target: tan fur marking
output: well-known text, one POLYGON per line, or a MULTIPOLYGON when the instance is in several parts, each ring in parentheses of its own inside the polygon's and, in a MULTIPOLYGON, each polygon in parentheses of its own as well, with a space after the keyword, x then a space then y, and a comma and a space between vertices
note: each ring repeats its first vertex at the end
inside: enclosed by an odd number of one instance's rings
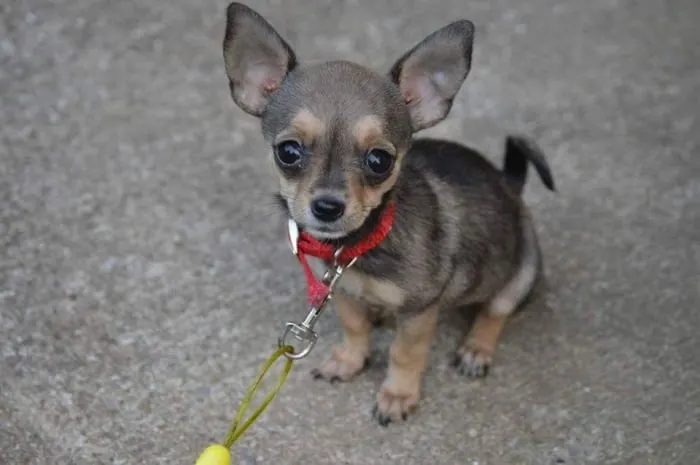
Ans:
POLYGON ((425 370, 430 347, 435 332, 439 310, 438 307, 431 307, 405 321, 401 322, 395 339, 390 348, 390 357, 388 374, 377 396, 377 406, 379 413, 395 420, 414 410, 419 402, 422 376, 425 370))
POLYGON ((280 188, 279 190, 281 195, 286 199, 295 199, 296 193, 298 182, 294 181, 290 181, 282 176, 279 176, 279 184, 280 188))
POLYGON ((370 337, 372 325, 367 313, 355 299, 339 293, 334 296, 335 307, 344 330, 344 341, 342 345, 333 347, 331 355, 318 369, 323 378, 330 379, 337 378, 343 380, 349 380, 362 370, 370 353, 370 337))
POLYGON ((380 279, 371 278, 352 269, 348 269, 339 282, 339 286, 347 293, 353 296, 361 297, 371 304, 386 307, 391 310, 394 310, 403 304, 406 295, 405 291, 389 281, 380 279))
POLYGON ((377 207, 381 202, 383 195, 394 185, 399 174, 400 166, 400 161, 396 160, 393 172, 380 186, 370 187, 366 187, 360 179, 356 179, 353 175, 348 177, 348 184, 350 192, 350 199, 357 199, 357 206, 354 202, 349 205, 350 211, 354 213, 357 210, 362 210, 366 214, 372 209, 377 207))
POLYGON ((369 356, 370 342, 371 323, 366 312, 362 307, 357 300, 344 295, 339 292, 335 297, 335 306, 345 332, 345 346, 354 352, 358 352, 365 356, 369 356))
POLYGON ((388 144, 383 137, 383 125, 381 119, 375 115, 367 115, 358 119, 353 128, 353 134, 359 147, 363 149, 368 149, 378 144, 383 147, 387 146, 388 144))
POLYGON ((298 137, 304 144, 309 145, 316 139, 320 138, 325 130, 325 125, 323 121, 306 108, 301 108, 295 116, 291 120, 289 127, 281 131, 278 135, 276 139, 280 141, 290 137, 298 137))
POLYGON ((470 349, 479 351, 490 357, 495 351, 499 339, 508 317, 494 315, 486 309, 480 311, 468 336, 466 344, 470 349))

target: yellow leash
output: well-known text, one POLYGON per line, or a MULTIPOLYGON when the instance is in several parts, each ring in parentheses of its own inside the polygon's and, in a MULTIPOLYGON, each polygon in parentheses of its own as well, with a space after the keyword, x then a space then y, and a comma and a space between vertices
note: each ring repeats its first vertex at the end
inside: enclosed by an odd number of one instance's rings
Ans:
MULTIPOLYGON (((257 377, 242 400, 241 405, 225 439, 222 444, 214 444, 207 447, 199 457, 195 465, 231 465, 231 459, 230 448, 248 428, 261 414, 279 392, 286 380, 294 362, 307 356, 311 351, 317 341, 318 335, 313 329, 324 308, 331 299, 334 288, 344 271, 355 263, 358 257, 352 258, 347 264, 341 264, 340 259, 344 247, 339 247, 333 254, 331 267, 327 270, 320 282, 327 288, 322 299, 310 308, 305 319, 301 323, 287 322, 282 333, 278 339, 278 348, 266 361, 257 377), (250 405, 260 383, 274 363, 283 355, 286 359, 285 364, 276 386, 271 390, 260 405, 244 423, 243 416, 250 405), (287 343, 288 337, 292 337, 299 343, 303 343, 301 350, 295 351, 293 346, 287 343)), ((289 231, 290 244, 295 255, 299 255, 298 243, 299 239, 299 231, 295 222, 290 220, 288 225, 289 231)))
POLYGON ((275 387, 270 391, 257 409, 243 423, 243 416, 250 406, 260 384, 269 370, 280 357, 293 353, 293 347, 286 345, 278 348, 268 359, 264 364, 259 374, 248 390, 242 401, 238 412, 222 444, 214 444, 207 447, 199 457, 195 465, 231 465, 231 459, 230 448, 248 428, 262 413, 276 396, 284 384, 291 370, 294 360, 287 357, 282 371, 275 387))

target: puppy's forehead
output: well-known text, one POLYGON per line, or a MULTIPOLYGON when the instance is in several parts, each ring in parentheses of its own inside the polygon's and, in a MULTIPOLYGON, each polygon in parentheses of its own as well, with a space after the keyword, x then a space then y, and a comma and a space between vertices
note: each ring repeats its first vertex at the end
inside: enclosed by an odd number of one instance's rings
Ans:
POLYGON ((383 129, 384 136, 395 139, 397 143, 409 138, 411 134, 408 112, 401 99, 399 89, 388 78, 357 64, 339 61, 299 68, 289 75, 280 89, 273 95, 263 118, 263 131, 267 137, 272 138, 281 131, 300 125, 317 132, 329 131, 340 125, 347 131, 359 139, 374 131, 383 129))

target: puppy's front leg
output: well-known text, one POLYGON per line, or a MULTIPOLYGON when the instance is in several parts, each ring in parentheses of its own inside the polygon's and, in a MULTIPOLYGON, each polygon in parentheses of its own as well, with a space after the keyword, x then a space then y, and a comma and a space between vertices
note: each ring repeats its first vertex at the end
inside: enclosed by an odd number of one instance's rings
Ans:
POLYGON ((405 419, 417 406, 420 396, 421 382, 433 336, 436 328, 438 313, 438 306, 432 306, 402 322, 398 325, 396 337, 390 349, 388 374, 378 394, 374 414, 379 423, 384 426, 400 418, 405 419))
POLYGON ((325 379, 332 382, 349 380, 361 371, 368 364, 370 352, 370 339, 372 323, 367 312, 357 300, 338 291, 334 296, 335 307, 344 330, 344 341, 342 345, 333 347, 331 355, 320 367, 313 370, 312 375, 317 379, 325 379))

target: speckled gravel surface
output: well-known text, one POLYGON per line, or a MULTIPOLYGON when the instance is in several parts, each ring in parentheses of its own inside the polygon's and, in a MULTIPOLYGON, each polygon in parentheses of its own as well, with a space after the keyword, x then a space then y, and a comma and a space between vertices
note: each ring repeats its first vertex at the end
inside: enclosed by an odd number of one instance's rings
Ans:
MULTIPOLYGON (((354 383, 331 386, 312 381, 307 373, 342 334, 333 315, 323 317, 318 349, 295 369, 283 393, 234 450, 240 464, 635 464, 692 464, 700 453, 700 151, 700 33, 698 0, 488 0, 276 1, 254 2, 306 60, 345 58, 384 68, 419 39, 455 18, 468 17, 478 25, 473 69, 448 121, 428 133, 470 143, 499 163, 504 134, 514 131, 535 135, 548 154, 560 192, 553 196, 535 181, 526 189, 547 259, 547 291, 508 327, 491 376, 483 382, 464 381, 449 366, 449 353, 458 343, 460 317, 446 317, 432 353, 420 411, 406 423, 381 428, 369 417, 391 334, 376 333, 378 363, 354 383)), ((66 0, 8 0, 0 6, 0 464, 189 464, 209 442, 220 440, 248 383, 275 343, 281 322, 304 314, 303 276, 287 249, 256 121, 236 109, 229 99, 220 50, 226 2, 66 0)))

